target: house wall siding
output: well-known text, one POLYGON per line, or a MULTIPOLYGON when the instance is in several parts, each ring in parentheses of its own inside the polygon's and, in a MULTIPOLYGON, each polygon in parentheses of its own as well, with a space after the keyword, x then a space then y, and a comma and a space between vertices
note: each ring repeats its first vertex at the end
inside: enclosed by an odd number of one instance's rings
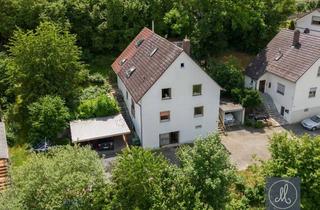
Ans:
POLYGON ((294 98, 293 107, 293 115, 291 121, 292 122, 298 122, 306 118, 316 114, 320 114, 320 77, 317 76, 318 71, 320 64, 320 58, 318 61, 314 63, 312 67, 297 81, 296 86, 296 90, 294 98), (314 88, 315 87, 317 88, 316 95, 315 97, 311 98, 309 98, 309 92, 310 88, 314 88), (304 110, 307 109, 309 110, 304 110))
POLYGON ((318 25, 312 24, 312 16, 316 16, 320 17, 320 12, 317 10, 316 10, 311 13, 301 18, 296 21, 296 29, 299 29, 303 33, 305 28, 309 28, 310 29, 310 33, 311 35, 315 35, 320 36, 320 25, 318 25))
POLYGON ((212 132, 216 132, 218 127, 218 120, 220 96, 220 88, 187 54, 183 52, 171 65, 166 71, 144 96, 141 101, 142 106, 143 138, 143 148, 159 148, 159 134, 171 132, 179 131, 179 143, 190 143, 200 136, 205 136, 212 132), (161 90, 164 88, 171 88, 171 92, 172 98, 169 100, 161 100, 161 90), (202 95, 198 96, 192 96, 192 90, 193 84, 202 84, 202 95), (160 122, 160 119, 159 115, 161 111, 170 111, 170 122, 160 122), (195 118, 194 115, 194 107, 198 106, 204 106, 204 116, 195 118), (181 69, 181 63, 184 63, 184 67, 181 69), (199 125, 203 126, 200 128, 194 128, 199 125))
POLYGON ((119 77, 118 75, 117 77, 117 81, 118 87, 122 93, 125 103, 129 113, 137 134, 141 140, 141 110, 139 104, 135 103, 135 117, 132 116, 131 111, 131 104, 132 98, 129 91, 128 92, 128 99, 126 98, 126 94, 127 90, 125 86, 119 77))

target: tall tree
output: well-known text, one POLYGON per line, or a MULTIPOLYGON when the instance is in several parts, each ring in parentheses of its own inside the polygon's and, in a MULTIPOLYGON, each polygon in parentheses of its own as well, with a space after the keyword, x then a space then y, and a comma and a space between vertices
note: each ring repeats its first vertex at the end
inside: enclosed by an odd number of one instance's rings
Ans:
POLYGON ((44 139, 51 140, 55 140, 58 133, 63 131, 67 126, 68 121, 70 118, 69 110, 65 106, 64 102, 60 97, 56 96, 46 96, 41 98, 37 101, 33 103, 28 106, 29 113, 29 117, 30 129, 28 134, 29 138, 29 142, 36 142, 44 139))
POLYGON ((16 206, 12 209, 99 209, 107 208, 108 202, 111 202, 108 198, 109 183, 107 182, 102 164, 96 152, 92 151, 89 147, 67 146, 62 147, 55 147, 46 154, 33 154, 26 160, 22 166, 17 167, 12 169, 12 185, 7 192, 5 196, 0 196, 0 209, 11 209, 14 204, 16 206))

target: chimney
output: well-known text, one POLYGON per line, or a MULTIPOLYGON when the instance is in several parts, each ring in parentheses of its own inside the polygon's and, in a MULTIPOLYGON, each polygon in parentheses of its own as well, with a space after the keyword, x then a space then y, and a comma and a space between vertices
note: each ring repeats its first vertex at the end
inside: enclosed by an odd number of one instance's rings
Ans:
POLYGON ((300 45, 299 41, 300 37, 300 31, 299 30, 295 30, 294 33, 292 46, 296 48, 298 48, 300 45))
POLYGON ((189 55, 190 55, 191 51, 191 45, 190 40, 186 37, 188 36, 186 36, 183 41, 182 43, 182 47, 185 52, 189 55))

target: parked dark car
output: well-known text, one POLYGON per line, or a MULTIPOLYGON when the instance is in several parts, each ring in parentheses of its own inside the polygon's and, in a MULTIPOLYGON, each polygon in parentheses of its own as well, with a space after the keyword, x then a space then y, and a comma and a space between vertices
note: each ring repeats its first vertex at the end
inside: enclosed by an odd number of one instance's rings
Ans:
POLYGON ((264 113, 252 113, 254 114, 250 114, 249 117, 249 118, 253 119, 257 121, 260 120, 264 120, 265 122, 268 118, 269 120, 269 115, 264 113))
POLYGON ((114 150, 114 141, 112 140, 108 141, 102 143, 99 143, 97 146, 97 150, 99 151, 114 150))

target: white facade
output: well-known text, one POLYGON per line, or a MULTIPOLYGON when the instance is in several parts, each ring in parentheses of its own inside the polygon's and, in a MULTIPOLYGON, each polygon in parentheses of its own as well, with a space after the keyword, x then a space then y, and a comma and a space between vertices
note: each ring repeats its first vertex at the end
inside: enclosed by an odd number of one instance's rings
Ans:
POLYGON ((270 95, 273 101, 276 106, 279 113, 281 113, 281 107, 284 107, 285 112, 283 113, 283 117, 290 123, 295 123, 300 121, 308 117, 312 116, 316 114, 320 114, 320 76, 318 76, 318 73, 320 65, 320 60, 316 61, 310 69, 298 79, 296 83, 290 81, 267 72, 256 81, 251 82, 251 78, 247 76, 245 78, 245 83, 246 87, 250 87, 259 90, 259 85, 261 81, 265 80, 264 92, 270 95), (285 86, 285 90, 283 95, 277 92, 278 83, 279 83, 285 86), (311 88, 316 89, 315 97, 309 97, 309 92, 311 88))
POLYGON ((320 36, 320 14, 319 10, 316 10, 304 16, 296 21, 296 29, 299 29, 301 33, 302 32, 307 28, 310 30, 310 34, 320 36))
MULTIPOLYGON (((219 114, 220 88, 218 84, 209 77, 184 51, 177 58, 158 80, 147 92, 135 106, 135 117, 131 116, 137 133, 141 140, 143 148, 156 148, 160 147, 160 134, 175 132, 179 132, 179 144, 190 143, 194 141, 197 137, 204 136, 217 131, 218 126, 219 114), (171 99, 165 100, 162 99, 162 89, 171 87, 171 99), (170 111, 170 120, 165 122, 160 122, 160 112, 170 111), (202 94, 197 96, 193 96, 193 85, 201 84, 202 94), (194 108, 203 106, 203 116, 197 117, 194 116, 194 108), (184 67, 181 67, 181 63, 184 63, 184 67)), ((124 96, 129 112, 131 108, 131 97, 128 91, 128 99, 126 99, 126 94, 127 90, 118 77, 118 85, 124 96)))

